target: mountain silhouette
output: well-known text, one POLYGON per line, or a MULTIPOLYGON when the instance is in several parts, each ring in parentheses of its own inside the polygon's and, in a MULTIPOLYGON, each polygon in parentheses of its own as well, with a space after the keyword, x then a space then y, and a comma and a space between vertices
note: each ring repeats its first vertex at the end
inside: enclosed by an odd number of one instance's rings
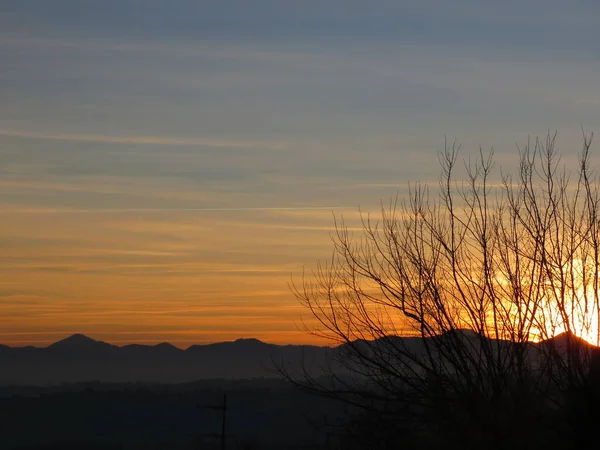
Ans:
POLYGON ((136 354, 163 354, 161 355, 177 354, 184 351, 167 342, 154 345, 130 344, 120 347, 120 349, 122 352, 135 355, 136 354))
POLYGON ((53 350, 70 351, 76 350, 79 351, 92 351, 112 349, 115 349, 119 347, 102 341, 98 341, 81 334, 75 334, 46 347, 53 350))
POLYGON ((15 347, 1 346, 0 351, 0 384, 36 385, 93 381, 119 382, 177 383, 216 378, 229 379, 241 379, 276 376, 276 362, 297 368, 306 355, 324 366, 333 349, 327 347, 305 346, 281 346, 265 343, 257 339, 239 339, 235 341, 201 345, 193 345, 184 350, 167 343, 152 345, 133 344, 118 346, 90 338, 82 334, 75 334, 46 347, 15 347))
MULTIPOLYGON (((107 382, 181 383, 207 379, 243 379, 281 376, 277 368, 285 368, 286 372, 300 374, 304 368, 309 368, 315 376, 326 375, 330 369, 343 370, 338 358, 346 359, 347 352, 356 349, 365 354, 371 351, 396 357, 398 348, 417 356, 426 350, 425 342, 419 337, 386 336, 374 341, 359 340, 334 347, 323 347, 307 345, 277 345, 246 338, 233 341, 191 346, 184 350, 167 343, 152 345, 133 344, 118 346, 90 338, 82 334, 75 334, 46 347, 11 347, 0 344, 0 385, 40 385, 94 381, 107 382)), ((560 350, 569 343, 586 347, 591 345, 574 335, 563 334, 538 344, 533 344, 533 348, 552 345, 560 350)), ((467 330, 457 330, 432 339, 468 339, 472 341, 474 350, 485 338, 467 330)), ((496 341, 502 345, 512 345, 507 341, 496 341)))
POLYGON ((579 346, 584 348, 587 347, 593 347, 592 345, 580 337, 576 335, 571 332, 567 331, 559 334, 545 341, 546 344, 551 344, 561 347, 569 345, 579 346))

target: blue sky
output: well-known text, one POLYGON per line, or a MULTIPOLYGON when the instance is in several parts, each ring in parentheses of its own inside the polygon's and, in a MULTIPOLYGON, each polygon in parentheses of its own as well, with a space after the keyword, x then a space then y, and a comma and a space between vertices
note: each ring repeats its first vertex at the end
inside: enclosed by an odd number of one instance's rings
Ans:
POLYGON ((294 326, 300 314, 286 286, 289 275, 329 255, 328 233, 333 210, 351 217, 359 207, 369 211, 412 181, 437 181, 437 155, 446 137, 462 141, 465 156, 493 145, 498 162, 506 168, 515 163, 516 143, 558 129, 560 146, 567 157, 581 148, 581 127, 597 133, 600 115, 600 4, 593 1, 413 1, 133 1, 5 1, 0 6, 0 141, 0 212, 3 224, 1 269, 12 276, 0 282, 0 342, 46 342, 75 330, 115 341, 173 340, 184 343, 247 336, 282 341, 303 340, 294 326), (132 310, 148 318, 138 323, 130 321, 132 310))

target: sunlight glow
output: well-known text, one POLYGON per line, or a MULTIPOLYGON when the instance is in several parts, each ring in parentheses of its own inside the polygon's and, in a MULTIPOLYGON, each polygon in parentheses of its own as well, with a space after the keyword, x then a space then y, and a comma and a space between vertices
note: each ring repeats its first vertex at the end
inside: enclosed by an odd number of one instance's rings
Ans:
POLYGON ((574 259, 570 267, 565 271, 567 275, 575 275, 561 289, 557 286, 547 289, 547 294, 540 313, 536 319, 540 322, 537 326, 536 340, 545 339, 569 332, 591 344, 596 346, 600 345, 599 311, 600 307, 600 293, 597 288, 599 275, 594 281, 592 265, 585 266, 580 259, 574 259))

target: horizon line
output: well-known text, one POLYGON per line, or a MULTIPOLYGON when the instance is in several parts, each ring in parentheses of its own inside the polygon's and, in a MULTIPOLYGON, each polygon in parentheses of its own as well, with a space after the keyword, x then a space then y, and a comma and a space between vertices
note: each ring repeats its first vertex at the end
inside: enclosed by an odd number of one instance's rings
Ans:
MULTIPOLYGON (((30 348, 45 349, 50 347, 55 344, 74 338, 85 338, 94 342, 103 343, 120 348, 132 345, 137 345, 151 347, 167 344, 183 351, 195 346, 208 346, 218 344, 234 343, 241 341, 256 341, 265 344, 279 347, 294 346, 305 346, 325 348, 335 348, 345 344, 345 342, 336 343, 331 345, 312 343, 274 343, 253 337, 239 337, 233 340, 211 341, 196 343, 192 343, 185 348, 177 346, 172 342, 191 342, 187 340, 164 341, 153 343, 146 343, 149 341, 131 341, 127 343, 116 344, 100 339, 95 339, 83 333, 72 333, 63 338, 51 342, 44 346, 39 346, 27 344, 23 345, 12 345, 0 343, 0 347, 2 346, 15 349, 22 348, 30 348)), ((542 342, 551 340, 564 335, 570 334, 596 348, 597 346, 572 333, 566 331, 540 341, 526 341, 532 344, 538 344, 542 342)), ((386 337, 408 338, 430 338, 433 336, 426 337, 422 337, 418 335, 396 335, 392 334, 386 337)), ((473 330, 465 329, 448 330, 445 334, 449 332, 464 331, 472 332, 476 334, 473 330)), ((485 336, 486 339, 497 340, 497 339, 485 336)), ((372 340, 375 341, 384 337, 385 336, 372 340)), ((353 341, 361 340, 360 338, 353 341)))
POLYGON ((130 341, 123 343, 125 341, 109 341, 101 339, 95 339, 84 333, 74 333, 66 336, 55 341, 51 341, 43 346, 39 345, 33 345, 41 341, 35 341, 31 344, 26 343, 32 341, 18 341, 23 345, 18 345, 8 344, 0 342, 0 346, 16 349, 23 348, 29 348, 46 349, 55 344, 77 337, 84 338, 99 343, 103 343, 120 348, 132 345, 137 345, 151 347, 167 344, 183 351, 195 346, 208 346, 218 344, 234 343, 240 341, 257 341, 263 344, 281 347, 290 346, 306 346, 326 348, 331 348, 342 344, 329 345, 312 343, 276 343, 270 342, 254 337, 241 337, 230 340, 208 341, 193 343, 184 348, 174 344, 178 342, 190 343, 189 339, 182 340, 162 341, 159 342, 146 340, 130 341))

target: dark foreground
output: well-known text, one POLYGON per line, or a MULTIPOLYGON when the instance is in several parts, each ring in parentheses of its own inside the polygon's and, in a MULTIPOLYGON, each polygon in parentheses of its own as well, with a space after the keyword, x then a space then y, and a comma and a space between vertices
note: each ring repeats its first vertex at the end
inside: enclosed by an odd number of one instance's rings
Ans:
POLYGON ((0 449, 91 449, 174 449, 219 449, 223 410, 209 408, 222 405, 223 395, 227 393, 226 434, 226 449, 278 449, 323 448, 329 445, 327 433, 312 423, 321 423, 326 415, 330 421, 343 414, 340 406, 329 401, 300 391, 281 380, 250 380, 246 381, 207 381, 178 385, 105 384, 97 383, 76 384, 53 387, 0 387, 0 449))

